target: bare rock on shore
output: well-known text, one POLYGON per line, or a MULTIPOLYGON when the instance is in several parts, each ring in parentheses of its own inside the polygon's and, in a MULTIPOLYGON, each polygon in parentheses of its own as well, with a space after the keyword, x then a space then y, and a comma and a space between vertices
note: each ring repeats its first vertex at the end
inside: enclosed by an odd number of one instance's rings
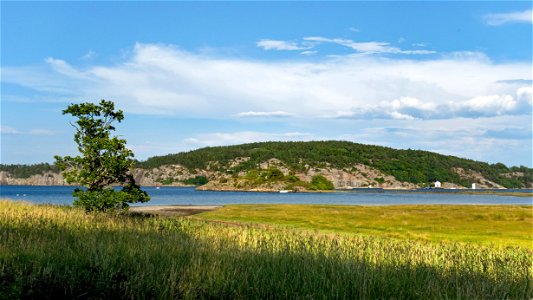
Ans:
POLYGON ((5 185, 29 185, 52 186, 59 186, 68 185, 60 174, 51 172, 47 172, 43 174, 33 175, 27 178, 15 178, 11 177, 9 173, 1 170, 0 175, 0 184, 5 185))

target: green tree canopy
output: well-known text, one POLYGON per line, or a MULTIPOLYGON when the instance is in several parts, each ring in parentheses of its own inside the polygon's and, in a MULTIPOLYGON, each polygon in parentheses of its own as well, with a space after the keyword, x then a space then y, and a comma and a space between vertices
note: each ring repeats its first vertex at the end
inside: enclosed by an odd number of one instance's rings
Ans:
POLYGON ((74 104, 69 105, 63 112, 77 118, 75 124, 70 123, 76 128, 74 139, 81 155, 75 157, 67 156, 63 157, 55 156, 56 164, 61 171, 66 181, 70 183, 77 183, 83 186, 87 190, 75 189, 74 196, 78 198, 73 204, 84 207, 88 211, 98 210, 102 211, 128 208, 128 203, 143 202, 149 201, 150 197, 138 186, 130 172, 133 166, 133 152, 126 147, 126 141, 110 134, 116 128, 111 124, 115 121, 120 122, 124 119, 123 111, 119 110, 115 111, 114 102, 101 100, 99 104, 88 103, 74 104), (112 184, 122 186, 122 190, 116 191, 112 188, 112 184))

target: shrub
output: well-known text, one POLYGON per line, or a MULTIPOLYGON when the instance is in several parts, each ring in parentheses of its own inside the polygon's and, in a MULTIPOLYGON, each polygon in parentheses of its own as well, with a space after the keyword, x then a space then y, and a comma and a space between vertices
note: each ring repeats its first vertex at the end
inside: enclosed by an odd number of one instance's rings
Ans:
POLYGON ((197 186, 205 185, 208 181, 208 179, 204 176, 194 176, 196 177, 186 179, 185 181, 182 181, 186 184, 191 184, 197 186))
POLYGON ((312 177, 311 184, 311 189, 316 190, 332 190, 335 188, 334 187, 333 183, 323 176, 321 175, 316 175, 312 177))

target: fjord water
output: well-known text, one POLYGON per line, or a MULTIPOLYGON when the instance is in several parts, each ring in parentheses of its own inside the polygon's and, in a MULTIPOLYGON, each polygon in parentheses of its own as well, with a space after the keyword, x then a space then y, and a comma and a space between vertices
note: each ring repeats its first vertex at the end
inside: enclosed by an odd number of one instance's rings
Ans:
MULTIPOLYGON (((340 191, 324 193, 289 193, 285 194, 275 193, 241 192, 197 191, 191 187, 162 187, 158 189, 154 187, 142 187, 153 198, 147 203, 135 205, 214 205, 237 204, 325 204, 348 205, 384 205, 407 204, 456 204, 499 205, 503 204, 514 205, 533 205, 532 197, 525 197, 490 195, 474 195, 455 192, 451 193, 446 193, 435 191, 391 191, 387 190, 371 191, 358 190, 354 191, 340 191)), ((71 205, 73 201, 72 192, 75 187, 65 186, 5 186, 0 186, 0 198, 5 198, 36 203, 44 203, 64 205, 71 205)), ((533 190, 521 190, 530 192, 533 190)))

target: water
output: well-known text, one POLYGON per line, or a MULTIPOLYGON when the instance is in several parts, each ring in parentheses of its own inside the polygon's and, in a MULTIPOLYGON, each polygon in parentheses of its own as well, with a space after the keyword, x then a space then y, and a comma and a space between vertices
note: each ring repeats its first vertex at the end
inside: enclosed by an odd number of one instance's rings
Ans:
MULTIPOLYGON (((214 205, 237 204, 327 204, 350 205, 382 205, 405 204, 464 204, 493 205, 497 204, 518 205, 533 205, 533 199, 529 197, 486 195, 472 195, 457 193, 442 193, 442 190, 437 190, 425 192, 415 191, 390 191, 386 190, 370 191, 339 191, 331 193, 290 193, 286 194, 274 193, 239 192, 198 191, 190 187, 162 187, 158 190, 154 187, 142 187, 153 198, 147 203, 134 205, 214 205)), ((55 186, 0 186, 0 197, 37 203, 45 203, 65 205, 71 205, 74 199, 71 194, 75 187, 55 186)), ((530 192, 533 190, 521 190, 530 192)))

